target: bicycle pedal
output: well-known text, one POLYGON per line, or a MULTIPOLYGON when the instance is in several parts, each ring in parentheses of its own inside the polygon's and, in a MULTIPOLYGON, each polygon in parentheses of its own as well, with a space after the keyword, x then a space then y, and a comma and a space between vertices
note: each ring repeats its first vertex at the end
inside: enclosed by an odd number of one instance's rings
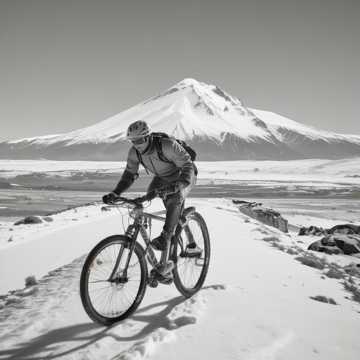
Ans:
POLYGON ((201 258, 202 252, 198 253, 189 253, 185 251, 180 254, 180 257, 187 258, 201 258))
POLYGON ((154 288, 156 288, 158 286, 158 282, 157 279, 153 278, 149 278, 148 281, 148 283, 149 287, 154 288))
POLYGON ((158 282, 160 282, 162 284, 168 285, 172 284, 173 280, 173 278, 171 277, 165 277, 160 274, 159 275, 158 279, 157 277, 158 282))

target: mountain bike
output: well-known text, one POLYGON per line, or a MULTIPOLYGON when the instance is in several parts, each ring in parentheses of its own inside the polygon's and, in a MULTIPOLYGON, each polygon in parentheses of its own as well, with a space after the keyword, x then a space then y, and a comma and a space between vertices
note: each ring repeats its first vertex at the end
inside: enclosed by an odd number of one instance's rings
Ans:
POLYGON ((133 222, 129 225, 123 235, 112 235, 102 240, 91 250, 84 263, 80 279, 80 294, 84 309, 92 320, 103 325, 110 325, 123 320, 130 316, 137 309, 144 297, 147 286, 155 288, 160 284, 169 284, 173 282, 180 293, 186 297, 190 297, 200 290, 205 280, 208 270, 210 258, 210 241, 207 226, 202 216, 196 211, 195 207, 189 207, 183 210, 171 241, 169 260, 173 260, 174 266, 171 278, 161 275, 157 270, 160 262, 150 244, 152 220, 165 221, 165 217, 159 215, 166 212, 148 213, 144 211, 143 202, 152 200, 156 195, 151 195, 133 199, 118 197, 116 202, 105 207, 126 207, 133 222), (187 254, 187 244, 195 242, 201 250, 198 254, 187 254), (140 233, 145 245, 145 249, 137 240, 140 233), (148 272, 148 263, 153 268, 148 272))

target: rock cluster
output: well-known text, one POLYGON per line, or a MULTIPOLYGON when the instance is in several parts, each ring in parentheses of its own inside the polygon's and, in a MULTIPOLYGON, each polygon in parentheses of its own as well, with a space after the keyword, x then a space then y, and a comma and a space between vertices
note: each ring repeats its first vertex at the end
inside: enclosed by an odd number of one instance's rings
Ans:
POLYGON ((311 250, 328 253, 329 254, 343 254, 350 255, 360 253, 360 235, 338 234, 330 234, 332 235, 327 235, 320 240, 316 241, 309 246, 308 249, 311 250))
POLYGON ((299 230, 299 235, 325 235, 322 239, 314 242, 307 248, 311 250, 328 253, 329 254, 344 254, 349 255, 356 254, 360 253, 360 226, 352 224, 339 224, 329 229, 325 229, 314 226, 311 226, 307 228, 303 227, 299 230))
POLYGON ((288 232, 288 221, 282 217, 280 213, 272 209, 268 208, 262 206, 262 203, 250 202, 239 200, 233 200, 234 204, 238 205, 239 210, 244 214, 253 218, 263 223, 274 227, 286 233, 288 232))

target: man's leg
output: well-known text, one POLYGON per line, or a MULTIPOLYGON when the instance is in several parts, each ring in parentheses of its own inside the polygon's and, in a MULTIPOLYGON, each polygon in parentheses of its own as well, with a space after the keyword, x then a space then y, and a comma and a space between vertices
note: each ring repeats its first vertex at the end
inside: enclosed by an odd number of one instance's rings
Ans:
POLYGON ((168 235, 167 240, 168 240, 167 244, 166 251, 163 251, 162 258, 165 262, 169 255, 171 237, 172 237, 175 231, 181 215, 184 209, 185 199, 188 195, 196 182, 196 176, 193 176, 189 185, 181 191, 177 192, 178 193, 168 195, 163 201, 166 209, 166 218, 164 227, 163 232, 168 235))
POLYGON ((166 218, 165 223, 163 229, 166 233, 173 235, 174 231, 179 220, 179 218, 183 209, 184 199, 181 193, 177 191, 177 193, 169 195, 164 199, 163 198, 164 205, 166 209, 166 218))
POLYGON ((164 230, 173 234, 178 223, 180 215, 181 215, 184 209, 185 200, 191 190, 194 186, 196 182, 196 176, 194 175, 191 179, 191 181, 189 185, 180 191, 174 194, 169 194, 164 201, 164 204, 167 211, 165 224, 164 226, 164 230))
POLYGON ((194 185, 196 181, 196 177, 194 176, 191 182, 191 184, 181 191, 173 194, 168 195, 163 201, 164 205, 166 209, 166 217, 165 222, 162 233, 158 238, 154 239, 154 245, 158 244, 160 237, 164 242, 164 246, 162 249, 161 263, 163 264, 164 270, 162 273, 165 273, 172 270, 171 264, 168 260, 170 251, 171 239, 173 235, 184 207, 184 202, 185 198, 189 193, 191 189, 194 185))
POLYGON ((160 188, 166 185, 166 184, 160 177, 156 176, 155 175, 152 180, 148 187, 147 192, 148 194, 156 189, 160 188))
POLYGON ((167 277, 171 276, 171 272, 174 266, 173 262, 169 260, 171 244, 171 239, 173 235, 183 208, 184 200, 179 192, 168 196, 163 200, 166 210, 166 217, 164 226, 160 237, 162 237, 164 242, 164 249, 163 247, 160 261, 161 265, 159 271, 161 274, 167 277))
MULTIPOLYGON (((159 237, 155 237, 151 243, 153 247, 157 250, 164 250, 165 246, 165 240, 167 237, 171 237, 171 234, 167 234, 165 230, 163 230, 159 237)), ((167 183, 159 177, 155 176, 152 180, 148 187, 147 192, 149 193, 155 190, 163 187, 170 184, 167 183)), ((163 198, 163 200, 165 207, 166 207, 165 203, 163 198)))
MULTIPOLYGON (((184 229, 187 235, 187 240, 188 242, 185 251, 186 254, 193 256, 197 256, 201 255, 202 251, 202 250, 197 244, 192 234, 189 230, 190 229, 186 228, 184 229)), ((182 204, 182 208, 180 213, 181 215, 185 206, 185 199, 188 195, 195 184, 197 179, 194 175, 191 180, 191 184, 185 188, 183 189, 183 193, 182 193, 184 200, 182 204)))

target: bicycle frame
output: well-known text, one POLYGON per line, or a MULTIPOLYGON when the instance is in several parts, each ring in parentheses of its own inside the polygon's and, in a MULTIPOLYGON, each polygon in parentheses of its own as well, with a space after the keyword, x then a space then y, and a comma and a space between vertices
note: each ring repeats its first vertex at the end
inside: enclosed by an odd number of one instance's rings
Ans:
MULTIPOLYGON (((156 267, 159 262, 156 257, 154 252, 150 244, 150 239, 147 233, 147 228, 149 224, 151 227, 151 221, 152 219, 161 221, 165 222, 165 217, 158 215, 167 213, 165 210, 152 213, 148 213, 143 211, 142 205, 134 207, 130 212, 130 217, 134 218, 134 222, 128 226, 124 234, 129 238, 129 242, 126 247, 121 246, 114 268, 108 280, 113 282, 116 277, 118 270, 119 265, 124 252, 124 248, 129 248, 129 252, 126 261, 123 273, 120 278, 126 281, 127 277, 127 271, 133 251, 134 251, 136 241, 139 234, 141 235, 145 243, 146 247, 145 251, 145 255, 152 267, 156 267)), ((108 205, 112 207, 112 205, 108 205)))
MULTIPOLYGON (((86 259, 81 272, 80 281, 80 297, 85 310, 91 319, 99 323, 107 326, 127 318, 138 308, 144 297, 147 287, 156 288, 159 284, 174 285, 183 296, 190 297, 202 288, 209 267, 210 251, 210 239, 205 221, 192 205, 183 209, 171 240, 170 249, 157 253, 151 245, 152 233, 152 220, 165 221, 165 211, 153 213, 145 213, 141 202, 150 201, 147 196, 134 199, 128 199, 124 197, 118 197, 117 203, 112 203, 109 207, 116 207, 128 204, 130 218, 126 223, 121 231, 103 239, 91 250, 86 259), (167 264, 168 260, 173 262, 174 266, 169 267, 169 272, 163 274, 161 265, 167 264), (138 240, 139 232, 144 242, 138 240)), ((125 214, 120 211, 121 216, 125 214)))

